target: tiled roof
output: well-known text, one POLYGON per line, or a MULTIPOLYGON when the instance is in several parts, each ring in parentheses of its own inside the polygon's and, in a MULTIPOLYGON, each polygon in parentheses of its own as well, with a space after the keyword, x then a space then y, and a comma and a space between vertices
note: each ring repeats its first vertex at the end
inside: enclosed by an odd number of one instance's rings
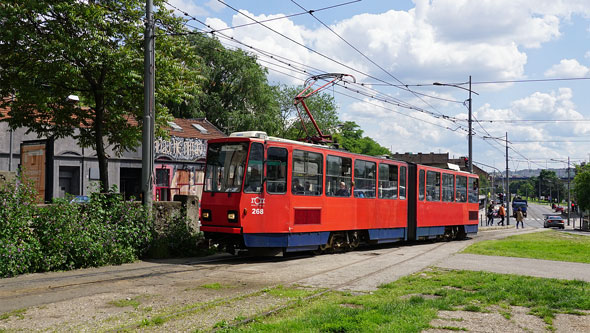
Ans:
MULTIPOLYGON (((189 119, 175 118, 173 122, 181 129, 178 130, 171 127, 172 126, 165 127, 171 136, 175 136, 179 137, 204 139, 206 140, 215 138, 226 137, 224 133, 206 119, 205 118, 189 119)), ((4 108, 0 108, 0 122, 9 118, 10 107, 8 106, 4 108)), ((139 126, 138 121, 133 117, 129 116, 127 122, 133 126, 139 126)))
POLYGON ((211 139, 215 138, 226 137, 224 133, 206 119, 204 118, 193 119, 189 119, 175 118, 173 123, 182 129, 181 130, 175 129, 170 126, 166 128, 171 136, 183 137, 188 138, 211 139))

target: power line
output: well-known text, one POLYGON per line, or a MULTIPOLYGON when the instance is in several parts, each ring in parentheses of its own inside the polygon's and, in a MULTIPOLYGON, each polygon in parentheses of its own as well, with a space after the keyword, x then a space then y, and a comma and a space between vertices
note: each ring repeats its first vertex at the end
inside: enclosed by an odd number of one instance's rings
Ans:
MULTIPOLYGON (((321 24, 330 31, 341 40, 349 46, 363 57, 382 71, 389 76, 404 86, 404 88, 400 88, 408 91, 418 98, 423 102, 434 110, 441 115, 444 115, 430 104, 422 99, 419 95, 426 95, 422 94, 418 95, 412 90, 406 87, 405 87, 404 83, 390 72, 385 69, 380 65, 374 61, 352 44, 349 42, 339 34, 317 17, 310 10, 309 14, 321 24)), ((302 9, 306 10, 305 8, 298 4, 295 0, 290 0, 295 4, 302 9)))
MULTIPOLYGON (((439 118, 454 122, 453 118, 445 115, 444 114, 440 115, 434 113, 412 105, 412 104, 399 100, 387 95, 387 98, 378 98, 373 94, 363 93, 358 90, 356 92, 366 97, 373 98, 382 102, 387 103, 401 107, 414 110, 428 114, 436 118, 439 118), (388 98, 393 98, 393 102, 388 99, 388 98)), ((197 31, 201 30, 204 33, 211 33, 222 37, 230 41, 235 42, 243 46, 256 51, 266 56, 292 67, 290 63, 284 61, 276 58, 281 58, 290 61, 289 59, 251 46, 240 41, 234 38, 218 32, 216 33, 211 31, 207 32, 201 29, 188 25, 197 31)), ((196 18, 195 17, 183 12, 186 15, 190 17, 197 22, 206 26, 210 29, 213 29, 205 23, 196 18)), ((179 8, 166 2, 168 4, 172 7, 182 12, 179 8)), ((314 67, 299 63, 303 66, 312 68, 314 67)), ((365 89, 372 89, 367 87, 363 85, 365 89)), ((320 72, 324 73, 326 72, 316 69, 320 72)), ((449 129, 455 132, 457 129, 449 129)), ((461 126, 458 127, 464 130, 461 126)), ((378 94, 382 94, 379 91, 378 94)))
POLYGON ((491 123, 495 122, 510 123, 528 122, 543 123, 548 123, 571 122, 589 122, 590 120, 590 119, 480 119, 481 122, 487 122, 491 123))
MULTIPOLYGON (((286 15, 279 17, 272 18, 259 21, 264 23, 293 17, 307 14, 311 12, 317 12, 342 6, 362 1, 363 0, 354 0, 343 3, 330 6, 311 10, 307 10, 303 12, 292 14, 286 15)), ((230 27, 212 30, 211 33, 220 32, 253 25, 258 24, 256 21, 251 23, 247 23, 230 27)), ((189 16, 185 13, 182 13, 187 16, 189 16)))
MULTIPOLYGON (((316 54, 326 59, 342 66, 355 72, 383 83, 386 83, 392 86, 400 88, 399 85, 395 85, 364 72, 360 70, 354 68, 328 56, 307 46, 280 32, 266 25, 252 17, 245 14, 239 10, 221 0, 218 1, 234 11, 239 14, 259 24, 267 29, 292 42, 306 49, 311 52, 316 54)), ((407 88, 401 88, 402 89, 411 92, 411 90, 407 88)), ((425 103, 429 105, 426 101, 425 103)))

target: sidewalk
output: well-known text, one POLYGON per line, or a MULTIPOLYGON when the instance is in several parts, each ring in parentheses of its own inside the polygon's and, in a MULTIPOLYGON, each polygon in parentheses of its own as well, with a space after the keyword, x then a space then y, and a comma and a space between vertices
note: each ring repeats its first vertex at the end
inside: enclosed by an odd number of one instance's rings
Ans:
POLYGON ((552 278, 570 280, 580 280, 590 282, 590 264, 556 261, 524 258, 479 255, 471 254, 464 254, 458 253, 441 261, 437 266, 442 268, 477 271, 485 271, 506 274, 513 274, 546 278, 552 278))

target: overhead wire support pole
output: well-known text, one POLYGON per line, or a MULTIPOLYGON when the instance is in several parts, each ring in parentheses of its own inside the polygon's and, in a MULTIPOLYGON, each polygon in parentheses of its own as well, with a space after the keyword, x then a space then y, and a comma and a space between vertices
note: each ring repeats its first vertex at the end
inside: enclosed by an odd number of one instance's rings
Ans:
POLYGON ((472 139, 473 135, 472 126, 472 93, 479 95, 478 93, 472 90, 472 78, 470 74, 469 81, 461 84, 469 84, 469 88, 462 87, 460 84, 451 84, 436 82, 433 83, 433 85, 438 86, 449 86, 469 91, 468 106, 468 166, 468 170, 471 174, 473 171, 473 166, 472 159, 473 161, 472 150, 472 139))
POLYGON ((508 162, 509 158, 508 153, 508 136, 506 131, 506 189, 507 195, 505 195, 506 209, 507 215, 506 213, 507 221, 507 225, 510 225, 510 195, 511 197, 509 186, 509 166, 508 162))
POLYGON ((154 126, 155 104, 155 95, 154 91, 155 85, 155 41, 154 30, 153 7, 153 0, 146 0, 146 10, 144 42, 144 109, 142 129, 142 197, 144 206, 151 211, 153 200, 153 174, 154 156, 153 152, 154 142, 154 126))
POLYGON ((473 173, 473 144, 472 139, 473 141, 473 137, 472 122, 473 124, 471 113, 471 75, 469 75, 469 162, 469 172, 473 173))

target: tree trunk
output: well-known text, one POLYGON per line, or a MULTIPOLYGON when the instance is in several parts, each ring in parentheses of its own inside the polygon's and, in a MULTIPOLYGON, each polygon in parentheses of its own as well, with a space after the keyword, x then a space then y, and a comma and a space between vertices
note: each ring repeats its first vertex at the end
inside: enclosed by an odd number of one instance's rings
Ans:
POLYGON ((100 185, 100 192, 105 193, 109 190, 108 167, 108 160, 105 151, 105 147, 103 139, 103 128, 104 110, 103 106, 97 103, 96 113, 95 120, 93 125, 95 129, 95 143, 97 156, 99 165, 100 185))

